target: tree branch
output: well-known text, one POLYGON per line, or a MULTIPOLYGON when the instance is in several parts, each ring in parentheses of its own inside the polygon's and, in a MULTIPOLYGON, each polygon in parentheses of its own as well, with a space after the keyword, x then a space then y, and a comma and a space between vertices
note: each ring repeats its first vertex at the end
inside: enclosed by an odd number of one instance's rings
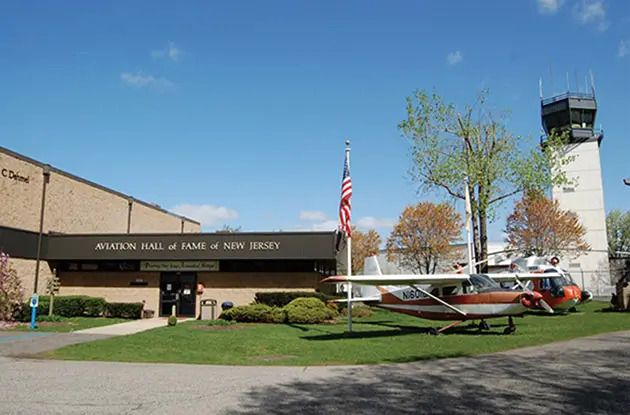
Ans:
POLYGON ((499 196, 489 201, 488 204, 489 205, 496 202, 504 199, 514 195, 522 191, 524 189, 518 189, 508 193, 501 196, 499 196))

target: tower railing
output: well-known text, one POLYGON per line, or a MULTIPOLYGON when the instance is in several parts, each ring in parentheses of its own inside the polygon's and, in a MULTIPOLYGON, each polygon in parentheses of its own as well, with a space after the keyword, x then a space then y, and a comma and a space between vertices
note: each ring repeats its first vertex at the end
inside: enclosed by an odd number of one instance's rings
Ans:
POLYGON ((569 98, 591 99, 595 99, 595 94, 591 93, 573 92, 566 92, 566 93, 548 98, 542 100, 542 105, 547 105, 551 103, 569 98))

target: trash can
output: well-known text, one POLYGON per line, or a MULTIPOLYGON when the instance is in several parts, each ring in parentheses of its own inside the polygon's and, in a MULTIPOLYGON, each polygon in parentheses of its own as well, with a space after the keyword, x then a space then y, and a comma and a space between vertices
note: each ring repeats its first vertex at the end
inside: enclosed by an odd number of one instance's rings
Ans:
POLYGON ((201 301, 201 320, 215 320, 215 311, 217 303, 217 300, 213 299, 205 299, 201 301))
POLYGON ((221 306, 223 311, 233 308, 233 303, 228 301, 229 302, 223 302, 221 306))

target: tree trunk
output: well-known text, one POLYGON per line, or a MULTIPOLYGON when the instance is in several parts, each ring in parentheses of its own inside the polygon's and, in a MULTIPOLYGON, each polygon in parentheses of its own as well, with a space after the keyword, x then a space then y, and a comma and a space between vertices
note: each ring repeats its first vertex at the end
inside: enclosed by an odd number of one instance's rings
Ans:
POLYGON ((488 240, 487 235, 487 215, 485 210, 481 210, 479 216, 479 222, 480 256, 483 263, 479 264, 480 273, 488 273, 488 262, 487 260, 488 256, 488 248, 487 244, 488 240))
MULTIPOLYGON (((473 260, 476 264, 481 260, 481 256, 479 240, 479 235, 478 216, 475 210, 471 208, 472 236, 472 240, 474 253, 473 254, 474 258, 473 260)), ((474 187, 473 187, 470 192, 471 205, 474 205, 475 198, 474 187)), ((470 273, 476 273, 479 266, 474 266, 474 270, 469 270, 470 273)))

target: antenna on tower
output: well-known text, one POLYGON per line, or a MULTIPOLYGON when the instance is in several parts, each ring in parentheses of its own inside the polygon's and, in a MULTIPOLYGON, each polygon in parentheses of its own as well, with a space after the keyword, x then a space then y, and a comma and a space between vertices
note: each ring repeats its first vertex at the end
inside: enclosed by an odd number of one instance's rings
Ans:
POLYGON ((588 89, 588 84, 587 77, 585 74, 585 91, 583 92, 587 93, 588 89))
POLYGON ((542 81, 542 77, 540 77, 539 80, 539 84, 540 98, 542 102, 543 96, 543 92, 542 81))
POLYGON ((591 86, 591 90, 593 94, 594 95, 595 95, 595 91, 594 76, 592 70, 590 70, 591 86))
POLYGON ((568 70, 566 73, 567 92, 570 92, 570 88, 569 77, 568 70))

